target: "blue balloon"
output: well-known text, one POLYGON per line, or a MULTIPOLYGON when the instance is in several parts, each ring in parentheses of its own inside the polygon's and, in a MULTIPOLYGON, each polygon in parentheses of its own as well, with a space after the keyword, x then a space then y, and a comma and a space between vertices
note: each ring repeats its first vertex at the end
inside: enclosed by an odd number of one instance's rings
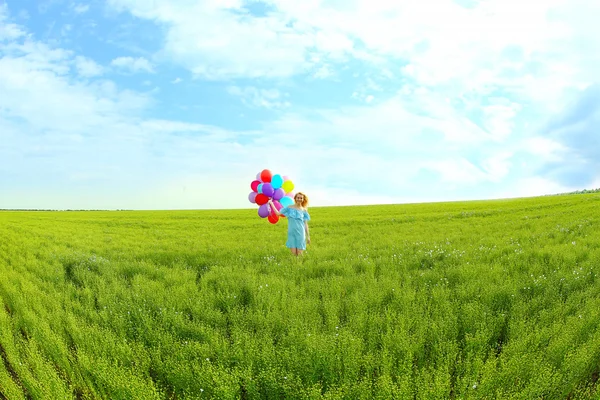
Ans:
POLYGON ((294 204, 294 200, 291 197, 287 196, 283 196, 279 201, 282 205, 283 207, 287 207, 292 205, 294 204))
POLYGON ((271 180, 271 184, 273 188, 274 189, 278 189, 282 186, 284 181, 281 175, 277 174, 275 176, 274 174, 271 180))
POLYGON ((258 185, 257 188, 257 193, 263 193, 262 191, 263 183, 262 183, 258 185))

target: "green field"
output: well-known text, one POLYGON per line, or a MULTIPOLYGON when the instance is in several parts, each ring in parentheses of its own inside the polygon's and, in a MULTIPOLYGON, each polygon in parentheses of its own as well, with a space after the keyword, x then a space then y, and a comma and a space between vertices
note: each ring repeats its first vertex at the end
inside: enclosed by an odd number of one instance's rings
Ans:
POLYGON ((380 206, 311 208, 311 247, 303 259, 295 259, 285 247, 286 221, 274 226, 256 216, 256 210, 194 211, 0 212, 0 399, 358 399, 577 399, 600 398, 597 381, 600 369, 600 193, 509 200, 380 206))

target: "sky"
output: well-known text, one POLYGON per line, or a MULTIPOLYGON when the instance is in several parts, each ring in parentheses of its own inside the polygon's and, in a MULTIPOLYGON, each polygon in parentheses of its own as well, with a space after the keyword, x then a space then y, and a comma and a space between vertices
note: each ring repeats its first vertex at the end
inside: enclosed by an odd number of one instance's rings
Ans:
POLYGON ((307 0, 0 0, 0 208, 93 209, 212 209, 257 208, 247 200, 251 182, 263 168, 288 177, 310 198, 311 206, 405 203, 524 197, 600 187, 600 15, 598 0, 307 0))

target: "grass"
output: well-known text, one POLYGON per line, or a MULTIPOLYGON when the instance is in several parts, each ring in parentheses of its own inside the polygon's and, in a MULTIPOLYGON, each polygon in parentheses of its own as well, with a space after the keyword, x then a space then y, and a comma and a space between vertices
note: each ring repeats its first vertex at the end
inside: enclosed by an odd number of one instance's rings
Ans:
POLYGON ((312 245, 304 258, 296 261, 285 248, 286 222, 273 226, 258 218, 253 210, 215 211, 176 211, 0 212, 0 399, 393 399, 577 399, 600 398, 596 385, 600 368, 600 212, 599 193, 509 200, 310 209, 312 245))

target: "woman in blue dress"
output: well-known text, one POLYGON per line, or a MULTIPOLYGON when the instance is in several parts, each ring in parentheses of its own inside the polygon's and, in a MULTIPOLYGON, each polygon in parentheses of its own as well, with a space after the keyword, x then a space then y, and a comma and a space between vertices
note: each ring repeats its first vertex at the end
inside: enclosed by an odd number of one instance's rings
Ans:
POLYGON ((310 244, 310 237, 308 223, 310 216, 307 210, 308 202, 308 198, 304 193, 298 192, 294 197, 295 204, 285 207, 278 211, 271 200, 269 204, 271 208, 277 215, 284 215, 288 220, 288 236, 286 245, 295 256, 301 255, 304 250, 306 250, 306 243, 310 244))

